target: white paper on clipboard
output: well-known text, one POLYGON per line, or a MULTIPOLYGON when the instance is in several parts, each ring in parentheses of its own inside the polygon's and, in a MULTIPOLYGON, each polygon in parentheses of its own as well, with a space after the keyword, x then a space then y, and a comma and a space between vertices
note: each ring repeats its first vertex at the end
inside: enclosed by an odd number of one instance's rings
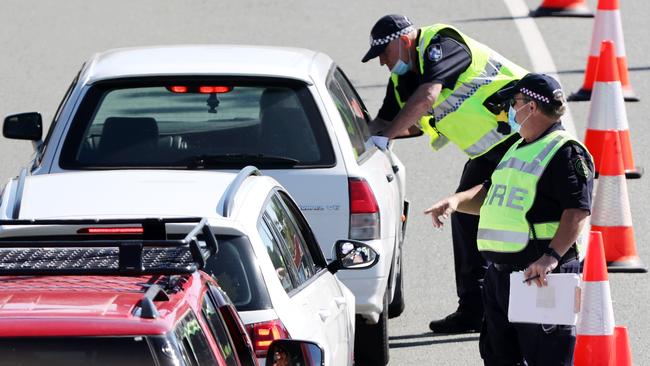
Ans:
POLYGON ((580 278, 576 273, 554 274, 547 274, 548 286, 539 287, 533 282, 530 286, 524 282, 524 272, 513 272, 510 276, 510 288, 508 318, 510 322, 545 324, 575 325, 577 321, 577 316, 580 309, 580 278))

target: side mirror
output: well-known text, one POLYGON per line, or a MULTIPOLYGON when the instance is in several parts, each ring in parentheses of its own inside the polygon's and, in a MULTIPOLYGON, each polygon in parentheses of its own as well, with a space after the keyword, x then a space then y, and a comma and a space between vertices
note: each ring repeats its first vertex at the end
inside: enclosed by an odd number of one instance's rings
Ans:
POLYGON ((313 342, 295 340, 282 339, 273 341, 269 347, 266 359, 266 366, 324 366, 324 351, 319 345, 313 342))
POLYGON ((42 118, 39 112, 30 112, 28 113, 24 113, 7 116, 4 121, 3 128, 3 136, 10 139, 18 139, 25 140, 40 141, 42 137, 42 118))
POLYGON ((362 269, 367 269, 373 267, 379 261, 379 254, 371 247, 365 243, 352 240, 338 240, 335 244, 336 259, 329 264, 328 265, 328 269, 331 273, 335 273, 340 269, 353 269, 357 270, 362 269))

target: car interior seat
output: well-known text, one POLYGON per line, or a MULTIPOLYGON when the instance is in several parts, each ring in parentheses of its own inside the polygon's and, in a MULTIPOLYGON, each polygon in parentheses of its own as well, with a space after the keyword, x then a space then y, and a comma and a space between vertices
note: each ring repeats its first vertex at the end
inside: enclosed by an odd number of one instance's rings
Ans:
POLYGON ((311 125, 295 93, 290 89, 271 88, 264 91, 260 99, 260 109, 261 131, 260 136, 262 149, 262 153, 296 159, 302 162, 318 161, 319 155, 311 125))
POLYGON ((98 147, 98 154, 103 161, 118 162, 126 162, 150 157, 153 149, 157 146, 158 134, 158 127, 155 119, 147 117, 109 117, 105 121, 98 147))

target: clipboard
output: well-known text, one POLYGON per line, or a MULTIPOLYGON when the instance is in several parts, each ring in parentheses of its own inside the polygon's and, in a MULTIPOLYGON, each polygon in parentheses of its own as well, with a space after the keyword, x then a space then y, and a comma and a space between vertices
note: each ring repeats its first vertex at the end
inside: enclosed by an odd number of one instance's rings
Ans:
POLYGON ((508 314, 509 321, 515 323, 525 323, 571 325, 575 326, 580 308, 580 278, 578 274, 572 273, 555 274, 551 273, 547 275, 548 286, 540 287, 533 283, 529 286, 524 280, 524 272, 512 272, 510 276, 510 288, 508 314))

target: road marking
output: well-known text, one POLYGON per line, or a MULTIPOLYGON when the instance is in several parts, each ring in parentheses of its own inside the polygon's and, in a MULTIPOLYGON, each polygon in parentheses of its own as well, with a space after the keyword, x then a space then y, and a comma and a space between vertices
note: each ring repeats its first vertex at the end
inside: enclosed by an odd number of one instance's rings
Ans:
MULTIPOLYGON (((532 64, 533 72, 543 72, 552 76, 561 82, 555 64, 543 38, 533 18, 529 17, 529 9, 523 0, 503 0, 510 13, 523 41, 532 64)), ((567 131, 577 137, 575 126, 568 104, 567 109, 562 119, 563 125, 567 131)))
MULTIPOLYGON (((516 25, 530 58, 535 72, 544 72, 556 78, 561 83, 555 64, 543 38, 536 24, 532 18, 528 16, 529 10, 523 0, 504 0, 505 5, 507 6, 516 25)), ((588 242, 590 227, 590 219, 589 217, 577 241, 579 250, 579 258, 583 259, 586 252, 586 246, 588 242)), ((562 118, 562 124, 567 131, 577 137, 578 137, 568 103, 567 108, 565 113, 562 118)))

